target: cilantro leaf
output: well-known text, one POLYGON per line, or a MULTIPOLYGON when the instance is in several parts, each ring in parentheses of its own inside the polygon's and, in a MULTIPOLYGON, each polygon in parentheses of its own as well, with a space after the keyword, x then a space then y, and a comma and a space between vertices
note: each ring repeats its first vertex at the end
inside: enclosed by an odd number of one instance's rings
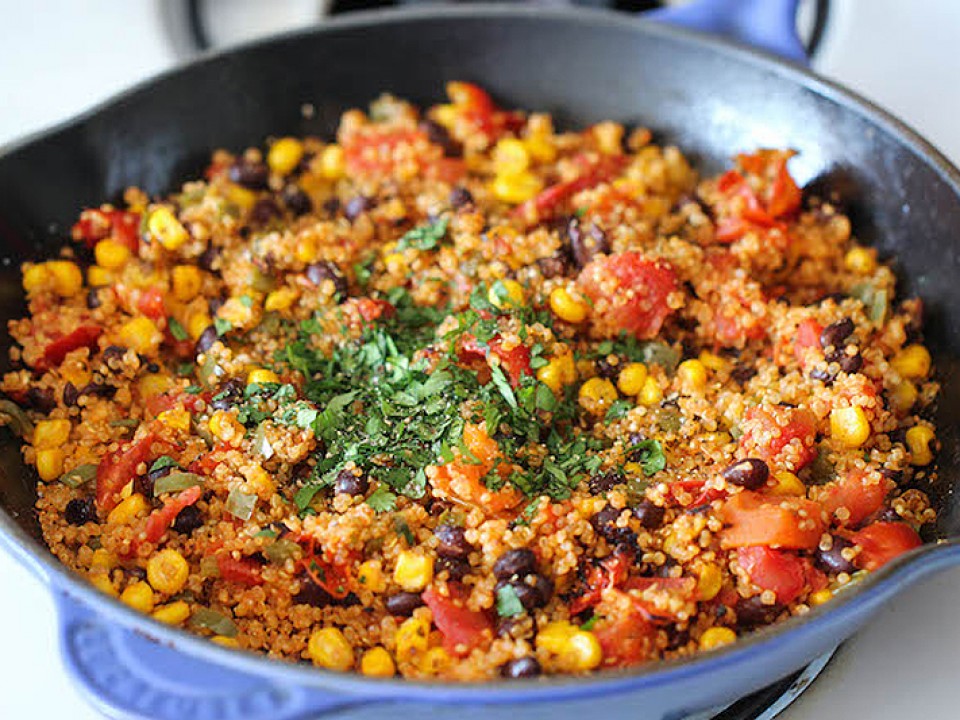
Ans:
POLYGON ((214 319, 214 326, 218 337, 221 337, 233 329, 232 323, 223 318, 218 317, 214 319))
POLYGON ((662 470, 666 467, 666 457, 660 442, 653 439, 646 439, 632 446, 629 454, 631 459, 640 464, 643 471, 646 476, 650 476, 662 470))
POLYGON ((173 317, 168 317, 168 326, 172 335, 176 340, 181 341, 187 340, 189 336, 182 324, 173 317))
POLYGON ((510 617, 524 613, 524 608, 519 598, 515 588, 509 584, 505 584, 498 589, 496 595, 496 609, 499 617, 510 617))
POLYGON ((410 248, 414 248, 422 251, 434 249, 447 232, 449 222, 447 218, 441 218, 433 222, 418 226, 407 232, 398 242, 396 248, 398 252, 410 248))
POLYGON ((397 496, 388 489, 386 485, 379 485, 373 493, 366 499, 366 503, 377 513, 390 512, 396 508, 396 504, 397 496))
POLYGON ((609 406, 604 419, 606 424, 609 424, 614 421, 623 418, 634 405, 631 401, 624 399, 618 399, 609 406))

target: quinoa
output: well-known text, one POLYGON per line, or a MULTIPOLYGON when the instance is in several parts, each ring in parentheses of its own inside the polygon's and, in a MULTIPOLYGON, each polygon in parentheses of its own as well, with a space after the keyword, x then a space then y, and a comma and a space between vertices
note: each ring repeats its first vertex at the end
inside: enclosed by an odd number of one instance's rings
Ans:
POLYGON ((595 671, 687 656, 830 601, 836 592, 920 543, 918 529, 936 518, 926 492, 934 481, 935 432, 927 413, 938 391, 920 333, 921 301, 896 299, 893 272, 857 241, 842 208, 805 194, 790 177, 788 149, 739 155, 723 175, 701 179, 677 148, 654 145, 650 131, 607 122, 559 133, 548 115, 500 109, 480 87, 451 82, 449 103, 422 110, 389 95, 343 115, 336 138, 277 138, 237 155, 218 149, 204 174, 156 201, 132 187, 121 204, 83 210, 60 259, 23 265, 29 314, 10 323, 17 368, 2 379, 0 418, 24 437, 23 456, 39 473, 37 509, 45 540, 56 557, 101 590, 144 612, 231 646, 344 671, 467 680, 595 671))

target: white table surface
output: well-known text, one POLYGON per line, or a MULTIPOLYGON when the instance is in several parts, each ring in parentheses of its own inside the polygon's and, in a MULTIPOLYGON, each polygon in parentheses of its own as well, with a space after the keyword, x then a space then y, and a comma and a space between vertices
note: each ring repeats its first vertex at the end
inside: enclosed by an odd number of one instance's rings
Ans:
MULTIPOLYGON (((0 0, 0 44, 4 59, 0 65, 0 144, 73 114, 126 85, 175 62, 175 51, 157 31, 157 1, 106 0, 25 2, 0 0)), ((844 646, 822 676, 782 717, 788 720, 902 720, 919 717, 929 720, 952 720, 958 716, 960 648, 960 569, 945 573, 898 596, 860 635, 844 646)), ((816 69, 856 89, 908 120, 954 160, 960 160, 960 83, 960 3, 950 0, 926 0, 922 3, 906 3, 895 0, 834 0, 832 23, 816 69)), ((4 553, 0 558, 0 719, 24 718, 90 720, 101 717, 86 705, 61 668, 56 641, 56 614, 48 591, 4 553)))

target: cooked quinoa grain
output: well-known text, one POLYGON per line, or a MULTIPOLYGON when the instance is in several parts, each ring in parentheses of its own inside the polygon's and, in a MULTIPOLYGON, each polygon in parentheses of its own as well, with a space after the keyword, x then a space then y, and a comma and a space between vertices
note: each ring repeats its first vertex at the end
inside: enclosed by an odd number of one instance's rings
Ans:
POLYGON ((752 630, 828 602, 836 591, 921 543, 916 530, 935 518, 924 490, 935 478, 936 431, 923 412, 936 398, 929 354, 918 334, 921 302, 895 299, 893 273, 855 240, 849 220, 835 206, 804 195, 788 173, 789 151, 759 150, 718 177, 700 179, 677 148, 653 145, 650 132, 605 121, 577 132, 557 132, 549 115, 503 110, 473 84, 450 83, 448 103, 422 111, 389 95, 343 115, 335 141, 283 137, 236 155, 217 150, 206 173, 171 196, 153 200, 130 188, 123 205, 85 209, 73 229, 73 241, 92 250, 22 267, 30 314, 10 324, 19 369, 3 376, 0 418, 24 438, 23 456, 39 473, 37 508, 45 539, 58 558, 101 590, 160 620, 209 636, 219 643, 341 671, 468 680, 589 672, 709 651, 752 630))

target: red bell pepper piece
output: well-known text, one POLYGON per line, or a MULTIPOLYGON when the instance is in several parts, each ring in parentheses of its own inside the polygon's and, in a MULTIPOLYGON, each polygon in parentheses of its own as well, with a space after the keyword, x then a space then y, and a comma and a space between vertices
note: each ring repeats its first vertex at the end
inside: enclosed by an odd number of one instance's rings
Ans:
POLYGON ((163 292, 158 288, 153 287, 142 291, 137 299, 136 303, 138 311, 151 318, 158 319, 166 316, 166 312, 163 292))
POLYGON ((487 614, 483 612, 469 610, 458 599, 442 596, 431 588, 422 593, 421 597, 433 614, 433 621, 443 636, 443 646, 450 654, 462 657, 483 643, 492 630, 492 624, 487 614))
POLYGON ((43 371, 60 365, 68 353, 74 350, 85 347, 93 347, 103 331, 100 327, 93 325, 81 325, 81 326, 49 343, 44 349, 42 358, 36 364, 36 369, 43 371))
POLYGON ((152 512, 147 521, 145 531, 146 540, 152 543, 157 543, 172 524, 180 512, 185 508, 196 503, 202 495, 202 489, 198 486, 194 486, 184 490, 174 497, 167 500, 163 507, 152 512))
POLYGON ((860 554, 854 559, 854 563, 860 568, 870 571, 878 569, 902 554, 921 545, 922 541, 916 532, 909 525, 899 522, 876 522, 851 535, 849 539, 861 548, 860 554))
POLYGON ((806 584, 806 569, 801 559, 792 553, 775 550, 761 546, 741 547, 737 553, 738 564, 747 574, 753 583, 762 589, 772 591, 776 596, 778 602, 785 605, 790 603, 801 594, 806 584))
POLYGON ((147 461, 151 456, 152 445, 157 439, 156 434, 150 433, 140 439, 104 456, 97 469, 96 486, 96 504, 101 513, 108 513, 118 504, 120 490, 136 477, 136 469, 139 464, 147 461))
POLYGON ((220 577, 223 580, 249 586, 261 585, 264 581, 261 575, 260 564, 255 560, 251 558, 236 559, 226 553, 217 555, 217 560, 220 577))

